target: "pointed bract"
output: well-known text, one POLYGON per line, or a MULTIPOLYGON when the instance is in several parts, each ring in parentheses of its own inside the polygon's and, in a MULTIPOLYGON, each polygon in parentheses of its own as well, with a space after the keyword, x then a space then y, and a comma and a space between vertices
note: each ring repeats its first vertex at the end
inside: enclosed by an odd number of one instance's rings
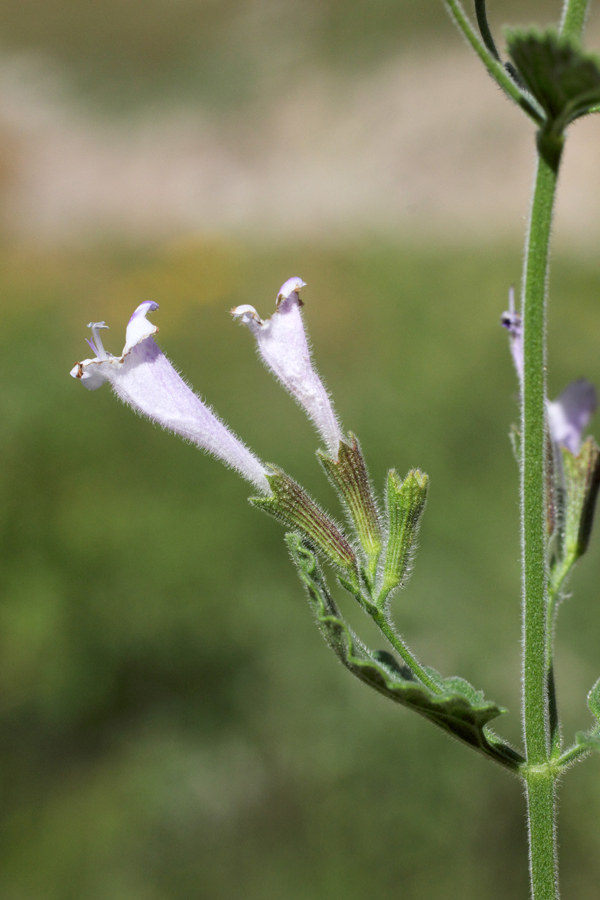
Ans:
POLYGON ((147 320, 146 315, 159 307, 156 303, 145 302, 136 309, 127 326, 125 346, 121 357, 114 357, 105 351, 97 330, 107 327, 102 323, 91 323, 93 339, 88 342, 97 355, 94 359, 87 359, 75 365, 70 374, 79 379, 86 388, 93 390, 108 380, 117 395, 137 411, 217 457, 233 468, 265 494, 272 494, 266 475, 267 469, 190 388, 162 352, 151 336, 159 330, 147 320))
POLYGON ((339 445, 343 435, 326 388, 313 365, 300 308, 302 304, 298 293, 306 285, 300 278, 294 277, 285 282, 278 293, 275 312, 270 319, 263 321, 252 306, 245 304, 232 310, 232 315, 248 326, 256 338, 260 355, 267 366, 305 410, 323 439, 331 456, 337 459, 339 445))

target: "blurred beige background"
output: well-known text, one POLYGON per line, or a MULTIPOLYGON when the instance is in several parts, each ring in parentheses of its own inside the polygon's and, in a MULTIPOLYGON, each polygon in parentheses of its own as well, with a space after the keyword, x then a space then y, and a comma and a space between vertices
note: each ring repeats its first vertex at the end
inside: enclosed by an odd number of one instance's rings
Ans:
MULTIPOLYGON (((79 241, 110 233, 156 239, 194 231, 227 231, 281 239, 312 236, 342 239, 350 234, 432 235, 448 242, 512 235, 526 213, 533 160, 530 124, 479 71, 479 63, 442 17, 441 3, 426 4, 404 34, 400 3, 369 31, 369 8, 352 3, 345 16, 359 32, 361 16, 373 48, 364 60, 355 48, 361 43, 339 11, 334 39, 348 43, 342 65, 327 48, 327 15, 308 2, 198 3, 196 13, 187 5, 199 56, 213 35, 211 72, 182 73, 170 84, 178 49, 187 57, 194 52, 185 42, 185 2, 124 6, 120 15, 105 2, 94 15, 80 12, 72 25, 71 46, 60 29, 68 24, 69 4, 54 0, 37 32, 26 19, 39 13, 34 4, 7 4, 3 14, 10 39, 0 59, 0 175, 4 227, 8 233, 46 242, 79 241), (108 21, 95 47, 92 38, 103 10, 108 21), (120 57, 142 57, 130 73, 120 57), (398 32, 389 44, 381 34, 386 25, 398 32), (174 44, 160 54, 161 35, 174 44), (155 40, 145 47, 148 29, 155 40), (130 20, 138 15, 139 34, 130 20)), ((564 165, 556 228, 559 246, 591 250, 600 236, 599 119, 591 118, 573 128, 564 165)), ((491 13, 498 19, 507 4, 491 4, 491 13)))

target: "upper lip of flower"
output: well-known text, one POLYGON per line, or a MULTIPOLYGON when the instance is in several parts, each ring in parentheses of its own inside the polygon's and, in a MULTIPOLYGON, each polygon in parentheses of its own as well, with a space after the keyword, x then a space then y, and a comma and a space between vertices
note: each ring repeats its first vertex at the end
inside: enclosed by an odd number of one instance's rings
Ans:
POLYGON ((267 366, 305 410, 321 435, 330 453, 336 458, 343 435, 326 388, 313 365, 300 309, 302 305, 299 294, 305 283, 300 277, 292 277, 283 284, 277 295, 275 313, 268 319, 263 321, 254 307, 248 304, 240 305, 231 311, 232 316, 248 326, 256 338, 260 355, 267 366))
MULTIPOLYGON (((295 276, 290 278, 281 286, 276 299, 276 308, 278 308, 281 302, 288 299, 294 293, 298 294, 307 285, 300 277, 295 276)), ((301 307, 303 304, 298 295, 298 302, 301 307)))
MULTIPOLYGON (((85 386, 94 389, 100 386, 108 377, 103 374, 101 378, 95 373, 91 384, 85 384, 86 368, 92 364, 96 365, 100 363, 122 363, 127 355, 142 341, 159 331, 158 327, 148 321, 145 315, 158 309, 159 305, 152 301, 146 301, 138 306, 130 318, 127 326, 125 344, 121 356, 117 358, 105 350, 100 334, 100 330, 109 328, 104 321, 98 322, 90 322, 87 327, 92 330, 92 338, 85 340, 96 355, 94 359, 87 359, 76 363, 70 373, 73 377, 83 379, 85 386)), ((92 370, 88 374, 92 376, 92 370)))
POLYGON ((149 300, 136 308, 127 325, 124 350, 119 358, 105 351, 99 331, 107 327, 104 322, 90 323, 92 338, 87 341, 97 357, 78 362, 71 371, 71 375, 81 380, 86 388, 94 390, 108 380, 119 397, 140 413, 218 457, 258 487, 263 494, 271 494, 271 489, 267 479, 268 469, 227 427, 215 414, 191 389, 176 371, 152 338, 159 329, 147 320, 147 313, 157 310, 159 305, 149 300))

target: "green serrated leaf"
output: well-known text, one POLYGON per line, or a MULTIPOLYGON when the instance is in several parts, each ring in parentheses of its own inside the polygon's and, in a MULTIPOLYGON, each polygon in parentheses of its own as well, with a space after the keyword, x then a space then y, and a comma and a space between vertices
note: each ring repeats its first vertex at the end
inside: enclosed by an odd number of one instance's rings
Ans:
POLYGON ((434 680, 442 684, 442 692, 435 693, 416 680, 408 668, 400 666, 392 655, 386 651, 372 651, 357 637, 343 620, 328 590, 323 574, 311 549, 297 534, 288 534, 286 539, 300 576, 307 589, 311 605, 324 638, 346 668, 362 681, 380 693, 398 703, 412 709, 454 736, 513 771, 517 770, 524 760, 515 750, 487 729, 487 724, 506 710, 485 698, 462 678, 450 678, 443 681, 437 673, 431 670, 434 680))
POLYGON ((546 113, 549 129, 555 134, 561 134, 566 126, 575 119, 588 113, 600 102, 600 61, 595 56, 583 52, 572 39, 561 36, 552 29, 542 32, 533 29, 508 31, 507 36, 508 51, 524 84, 546 113))
MULTIPOLYGON (((463 678, 457 676, 453 676, 444 680, 444 685, 449 690, 464 697, 469 703, 475 707, 480 707, 485 704, 483 691, 478 691, 463 678)), ((501 713, 508 712, 503 708, 499 708, 501 713)))

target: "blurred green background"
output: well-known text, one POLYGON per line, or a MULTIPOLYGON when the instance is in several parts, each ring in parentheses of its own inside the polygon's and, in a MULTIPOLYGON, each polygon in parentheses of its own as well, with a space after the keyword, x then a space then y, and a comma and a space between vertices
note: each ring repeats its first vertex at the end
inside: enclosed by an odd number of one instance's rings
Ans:
MULTIPOLYGON (((86 354, 87 321, 105 319, 111 326, 105 345, 119 353, 129 313, 144 299, 156 300, 161 346, 189 380, 261 458, 278 463, 338 516, 340 511, 313 455, 318 442, 304 416, 258 362, 250 335, 230 321, 227 309, 246 301, 268 315, 280 283, 295 273, 307 281, 305 312, 316 359, 345 426, 359 434, 375 483, 381 486, 387 469, 419 466, 431 475, 431 488, 413 580, 394 604, 398 624, 420 657, 446 675, 461 674, 511 711, 498 730, 519 743, 519 590, 517 472, 506 434, 516 415, 515 380, 500 319, 509 285, 520 279, 520 221, 515 221, 514 239, 475 245, 359 235, 270 239, 246 233, 177 234, 155 240, 104 234, 102 240, 44 243, 11 232, 9 215, 0 247, 0 460, 2 530, 0 584, 0 894, 3 900, 360 900, 369 895, 409 900, 528 897, 523 802, 518 782, 415 716, 368 691, 337 664, 314 625, 276 524, 249 506, 247 485, 218 463, 131 413, 105 389, 89 394, 68 377, 69 368, 86 354)), ((255 27, 247 43, 248 64, 235 49, 250 5, 233 2, 4 2, 0 14, 3 51, 35 53, 61 67, 76 100, 106 117, 141 108, 149 96, 190 97, 221 110, 253 91, 284 89, 258 69, 275 31, 255 27)), ((282 29, 306 28, 305 54, 344 75, 346 66, 365 72, 383 55, 402 54, 407 41, 456 41, 439 4, 329 2, 252 5, 282 29)), ((561 249, 554 256, 550 333, 550 395, 581 374, 600 384, 600 269, 596 257, 561 249)), ((596 540, 573 579, 574 596, 560 613, 556 674, 566 736, 590 724, 584 696, 600 673, 599 544, 596 540)), ((564 896, 585 900, 597 897, 600 788, 599 762, 594 758, 568 775, 561 797, 560 838, 564 896)), ((381 641, 347 600, 339 600, 366 641, 381 641)), ((514 16, 517 4, 496 4, 493 16, 514 16)))

